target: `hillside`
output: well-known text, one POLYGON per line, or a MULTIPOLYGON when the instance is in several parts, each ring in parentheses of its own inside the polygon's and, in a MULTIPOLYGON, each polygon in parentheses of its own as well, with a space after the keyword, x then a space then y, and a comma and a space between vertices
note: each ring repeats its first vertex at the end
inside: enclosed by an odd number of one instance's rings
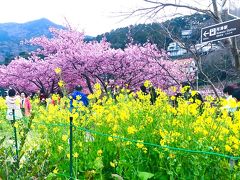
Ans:
POLYGON ((127 42, 129 42, 128 37, 129 35, 132 39, 133 43, 143 44, 149 41, 150 42, 156 44, 161 49, 167 49, 168 44, 172 41, 169 36, 164 29, 165 26, 174 36, 181 37, 182 35, 182 31, 187 30, 191 30, 191 36, 187 37, 182 37, 183 41, 194 44, 199 43, 200 39, 200 34, 201 28, 210 24, 213 23, 210 17, 211 16, 196 13, 196 14, 174 18, 170 20, 166 21, 162 23, 142 24, 135 25, 128 27, 119 28, 110 32, 103 34, 99 35, 94 39, 100 41, 105 35, 107 41, 111 43, 113 48, 124 48, 127 42))
POLYGON ((25 45, 20 45, 20 42, 26 39, 29 39, 43 35, 50 36, 49 28, 52 27, 59 28, 63 28, 65 27, 56 24, 45 18, 41 18, 43 19, 40 19, 24 23, 4 23, 0 24, 0 64, 7 63, 14 57, 18 55, 23 52, 27 52, 30 50, 29 47, 23 46, 25 45))

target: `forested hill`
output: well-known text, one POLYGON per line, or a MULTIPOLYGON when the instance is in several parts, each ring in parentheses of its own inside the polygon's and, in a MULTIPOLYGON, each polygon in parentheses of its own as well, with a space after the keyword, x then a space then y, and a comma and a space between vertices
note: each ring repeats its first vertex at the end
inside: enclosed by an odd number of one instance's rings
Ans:
POLYGON ((50 36, 49 28, 52 27, 59 28, 63 28, 65 27, 56 24, 45 18, 44 18, 33 21, 32 21, 25 23, 4 23, 0 24, 0 63, 7 63, 16 56, 23 53, 28 52, 30 49, 26 46, 20 45, 20 41, 22 41, 26 39, 30 39, 34 37, 42 36, 43 35, 50 36))
POLYGON ((168 28, 174 35, 176 35, 181 38, 182 30, 192 30, 191 36, 186 39, 182 39, 189 41, 193 43, 197 43, 200 38, 200 32, 201 28, 211 23, 210 17, 206 15, 198 14, 194 14, 194 15, 178 17, 167 21, 161 24, 160 23, 144 24, 135 25, 133 26, 120 28, 104 34, 97 36, 94 40, 100 41, 105 35, 107 41, 111 43, 113 48, 124 48, 126 44, 129 40, 128 36, 131 36, 133 38, 133 42, 142 44, 148 41, 155 44, 160 48, 166 49, 168 45, 172 40, 167 36, 165 30, 164 32, 163 26, 168 28))

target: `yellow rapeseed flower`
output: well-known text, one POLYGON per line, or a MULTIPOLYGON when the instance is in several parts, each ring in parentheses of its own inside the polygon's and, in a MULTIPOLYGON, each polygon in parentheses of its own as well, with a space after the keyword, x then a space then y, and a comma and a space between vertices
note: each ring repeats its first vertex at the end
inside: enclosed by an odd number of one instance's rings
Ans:
POLYGON ((118 128, 118 125, 115 124, 112 129, 115 133, 116 132, 118 128))
POLYGON ((134 125, 133 126, 129 126, 127 129, 128 134, 134 134, 138 131, 137 130, 134 125))
POLYGON ((146 119, 148 123, 152 123, 153 122, 153 118, 149 116, 147 116, 146 119))
POLYGON ((136 145, 139 149, 143 148, 144 147, 143 140, 139 141, 138 141, 136 145))
POLYGON ((239 145, 235 144, 234 143, 233 147, 236 151, 237 150, 239 149, 239 145))
POLYGON ((129 145, 133 144, 132 143, 131 141, 128 141, 124 144, 129 145))
POLYGON ((110 135, 110 137, 108 137, 108 141, 113 141, 113 139, 110 135))
POLYGON ((230 98, 228 102, 231 109, 232 108, 236 108, 237 106, 237 102, 234 98, 230 98))
POLYGON ((145 147, 142 148, 142 149, 145 154, 146 154, 148 149, 145 147))
POLYGON ((230 146, 229 145, 225 145, 225 149, 227 152, 231 152, 232 150, 230 146))
POLYGON ((77 158, 79 155, 76 151, 73 155, 74 158, 77 158))
POLYGON ((14 127, 17 128, 19 127, 19 125, 16 121, 16 123, 14 123, 14 127))
POLYGON ((116 167, 116 163, 112 162, 110 162, 110 166, 114 168, 116 167))
POLYGON ((176 157, 176 155, 172 153, 171 153, 170 152, 169 157, 172 159, 176 157))
POLYGON ((63 147, 62 146, 58 146, 58 150, 60 153, 63 149, 63 147))
POLYGON ((54 134, 55 133, 59 131, 59 128, 58 127, 54 127, 53 130, 54 134))
POLYGON ((165 146, 166 141, 163 139, 160 140, 160 145, 163 146, 165 146))
POLYGON ((101 89, 101 85, 98 83, 97 82, 94 86, 94 89, 97 90, 101 89))
POLYGON ((103 151, 101 149, 97 151, 97 155, 100 156, 102 155, 103 151))
POLYGON ((192 90, 191 93, 192 96, 195 96, 197 93, 197 91, 192 90))
POLYGON ((57 174, 58 172, 58 168, 55 168, 53 171, 54 174, 57 174))
POLYGON ((64 85, 64 81, 60 80, 58 83, 59 88, 60 87, 63 87, 64 85))
POLYGON ((211 136, 211 140, 214 142, 216 139, 214 136, 211 136))
POLYGON ((215 146, 213 148, 215 151, 219 152, 219 148, 215 146))
POLYGON ((68 137, 67 135, 62 135, 62 139, 63 141, 67 141, 68 137))
POLYGON ((57 94, 53 94, 52 97, 53 100, 56 101, 57 101, 59 97, 58 96, 57 94))
POLYGON ((76 98, 76 100, 81 100, 81 96, 79 95, 77 95, 76 98))
POLYGON ((62 72, 61 68, 57 67, 58 68, 54 68, 56 69, 54 70, 56 74, 60 74, 62 72))
POLYGON ((145 88, 146 87, 150 87, 151 83, 149 80, 146 80, 144 83, 145 88))

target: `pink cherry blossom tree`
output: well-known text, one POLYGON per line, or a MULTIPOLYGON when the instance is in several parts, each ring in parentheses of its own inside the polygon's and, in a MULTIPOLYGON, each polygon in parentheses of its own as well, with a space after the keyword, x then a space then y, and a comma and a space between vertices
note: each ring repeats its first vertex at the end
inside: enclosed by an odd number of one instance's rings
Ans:
POLYGON ((29 59, 18 57, 7 66, 0 67, 0 77, 4 80, 0 83, 0 87, 14 86, 20 90, 31 91, 35 91, 41 89, 48 93, 55 92, 58 88, 58 82, 60 78, 65 82, 66 89, 70 91, 78 84, 88 88, 88 92, 93 92, 92 85, 97 82, 100 82, 106 91, 106 84, 111 78, 113 85, 123 87, 127 84, 130 89, 134 90, 139 88, 146 80, 150 80, 155 86, 166 89, 170 86, 179 84, 179 82, 184 81, 188 79, 193 80, 186 72, 182 71, 183 67, 174 61, 169 59, 165 51, 156 49, 156 46, 149 43, 144 44, 143 46, 130 44, 124 50, 120 49, 112 49, 109 43, 104 39, 100 42, 93 41, 89 42, 84 42, 84 34, 80 32, 72 30, 64 30, 50 29, 53 36, 52 38, 40 37, 27 41, 28 44, 41 47, 35 51, 29 59), (61 75, 57 75, 54 71, 57 67, 62 69, 61 75))

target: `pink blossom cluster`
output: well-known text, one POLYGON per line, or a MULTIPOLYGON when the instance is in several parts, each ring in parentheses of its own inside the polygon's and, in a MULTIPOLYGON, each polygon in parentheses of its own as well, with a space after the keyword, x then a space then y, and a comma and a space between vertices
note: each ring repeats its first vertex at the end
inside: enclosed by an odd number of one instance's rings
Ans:
POLYGON ((8 88, 10 86, 30 92, 42 89, 49 93, 55 92, 58 88, 58 82, 61 78, 65 83, 65 87, 69 92, 78 84, 82 85, 86 90, 91 92, 91 86, 95 83, 99 81, 103 87, 110 79, 112 84, 121 87, 129 86, 127 87, 133 90, 138 89, 146 80, 150 80, 154 86, 165 89, 178 84, 183 81, 195 79, 185 71, 189 63, 178 63, 169 59, 167 53, 163 50, 158 50, 155 45, 148 43, 143 45, 133 44, 128 44, 124 50, 120 49, 113 49, 109 43, 104 39, 100 42, 95 41, 87 42, 84 41, 84 34, 80 32, 72 30, 66 30, 50 29, 53 38, 41 37, 35 38, 25 43, 39 47, 36 51, 31 53, 31 57, 27 59, 18 57, 6 66, 0 66, 0 87, 8 88), (56 74, 54 69, 61 68, 61 74, 56 74))

